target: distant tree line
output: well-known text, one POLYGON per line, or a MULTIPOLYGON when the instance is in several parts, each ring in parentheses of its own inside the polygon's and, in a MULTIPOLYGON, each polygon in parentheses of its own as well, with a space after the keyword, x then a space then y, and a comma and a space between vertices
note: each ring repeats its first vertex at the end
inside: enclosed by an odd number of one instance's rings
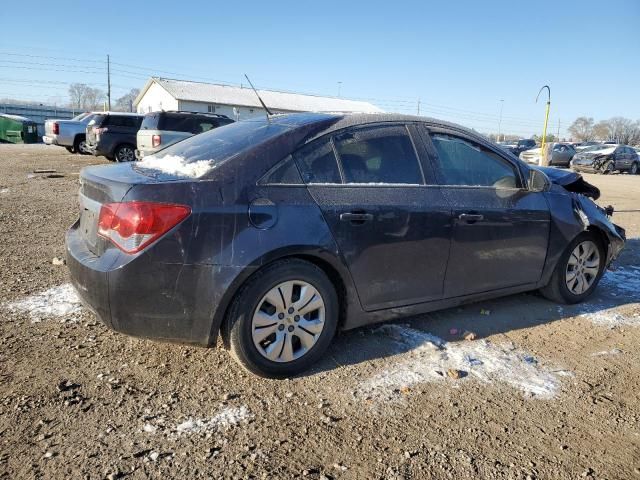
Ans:
MULTIPOLYGON (((103 109, 107 98, 105 93, 102 89, 94 88, 82 83, 74 83, 69 86, 68 92, 70 101, 69 106, 77 110, 83 110, 87 111, 103 109)), ((112 110, 117 111, 133 111, 133 102, 139 93, 139 89, 131 89, 128 93, 116 99, 112 104, 112 110)))
POLYGON ((622 117, 614 117, 608 120, 602 120, 596 123, 592 117, 579 117, 567 128, 574 141, 612 141, 623 144, 634 145, 640 144, 640 121, 635 121, 622 117))

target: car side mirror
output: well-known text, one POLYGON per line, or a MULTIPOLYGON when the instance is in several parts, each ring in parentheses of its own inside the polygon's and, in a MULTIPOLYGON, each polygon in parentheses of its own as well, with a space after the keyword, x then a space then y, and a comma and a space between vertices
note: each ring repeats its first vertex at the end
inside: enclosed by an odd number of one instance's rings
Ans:
POLYGON ((531 169, 529 172, 528 186, 528 190, 532 192, 543 192, 547 190, 549 185, 549 182, 545 174, 540 171, 536 169, 531 169))

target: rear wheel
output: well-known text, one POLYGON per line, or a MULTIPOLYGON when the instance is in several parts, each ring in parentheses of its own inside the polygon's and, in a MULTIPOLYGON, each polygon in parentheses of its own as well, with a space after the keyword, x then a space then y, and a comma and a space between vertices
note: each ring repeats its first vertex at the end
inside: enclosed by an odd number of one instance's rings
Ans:
POLYGON ((581 302, 591 295, 597 286, 605 267, 605 251, 599 239, 591 232, 583 232, 571 242, 561 257, 548 285, 541 289, 541 293, 547 298, 555 302, 571 304, 581 302))
POLYGON ((117 162, 130 162, 135 160, 135 148, 131 145, 125 144, 117 147, 114 154, 114 157, 117 162))
POLYGON ((86 139, 85 135, 77 135, 74 141, 73 149, 76 153, 83 154, 85 155, 89 153, 87 149, 86 139))
POLYGON ((329 345, 336 331, 339 310, 337 296, 333 285, 321 269, 310 263, 302 260, 292 259, 274 263, 255 275, 241 290, 233 302, 227 320, 231 353, 244 368, 261 376, 276 378, 291 376, 306 370, 321 357, 329 345))

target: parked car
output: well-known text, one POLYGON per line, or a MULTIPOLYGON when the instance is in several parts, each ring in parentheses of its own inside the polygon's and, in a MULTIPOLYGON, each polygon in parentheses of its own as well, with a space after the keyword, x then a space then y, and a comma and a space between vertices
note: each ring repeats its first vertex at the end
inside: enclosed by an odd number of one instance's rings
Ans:
POLYGON ((536 144, 535 140, 531 139, 522 139, 515 142, 509 142, 501 145, 501 147, 517 156, 519 156, 523 152, 527 150, 535 148, 536 144))
POLYGON ((89 122, 95 118, 97 112, 85 112, 76 116, 70 120, 64 120, 54 119, 45 121, 45 135, 42 137, 45 144, 63 146, 71 153, 89 154, 86 144, 86 129, 89 122))
POLYGON ((135 160, 136 140, 136 134, 139 129, 143 119, 143 115, 133 113, 113 112, 106 112, 95 115, 88 124, 86 130, 87 148, 93 155, 100 156, 104 156, 110 160, 120 162, 127 162, 135 160))
POLYGON ((212 346, 218 335, 245 368, 260 375, 278 377, 298 374, 323 356, 336 331, 494 297, 537 289, 555 302, 580 303, 593 292, 605 269, 625 245, 625 231, 611 222, 606 211, 590 200, 600 193, 575 172, 529 166, 472 131, 452 124, 404 115, 303 113, 242 121, 188 138, 139 163, 83 168, 80 183, 80 218, 66 234, 67 263, 77 292, 107 326, 126 334, 212 346))
POLYGON ((140 159, 156 152, 172 144, 196 134, 202 133, 217 127, 233 123, 231 119, 224 115, 204 113, 176 111, 158 111, 145 114, 140 129, 137 133, 137 146, 136 157, 140 159))
MULTIPOLYGON (((572 145, 564 143, 555 143, 551 150, 551 157, 549 163, 550 166, 556 166, 569 167, 570 161, 576 153, 576 151, 572 145)), ((541 148, 536 148, 522 152, 519 156, 520 159, 527 163, 535 165, 541 165, 541 148)))
POLYGON ((576 171, 583 171, 587 172, 608 174, 617 171, 628 171, 632 174, 637 174, 640 170, 640 160, 636 151, 631 147, 624 145, 619 145, 599 144, 577 153, 571 161, 571 168, 576 171))

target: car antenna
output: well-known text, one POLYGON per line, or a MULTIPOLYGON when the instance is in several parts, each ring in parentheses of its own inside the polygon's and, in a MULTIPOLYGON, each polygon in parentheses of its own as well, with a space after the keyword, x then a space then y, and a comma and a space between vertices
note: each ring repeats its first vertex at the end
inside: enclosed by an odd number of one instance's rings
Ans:
POLYGON ((270 121, 269 117, 273 114, 266 105, 261 98, 256 89, 253 85, 246 73, 245 77, 254 91, 260 102, 262 106, 267 113, 267 120, 270 121))

